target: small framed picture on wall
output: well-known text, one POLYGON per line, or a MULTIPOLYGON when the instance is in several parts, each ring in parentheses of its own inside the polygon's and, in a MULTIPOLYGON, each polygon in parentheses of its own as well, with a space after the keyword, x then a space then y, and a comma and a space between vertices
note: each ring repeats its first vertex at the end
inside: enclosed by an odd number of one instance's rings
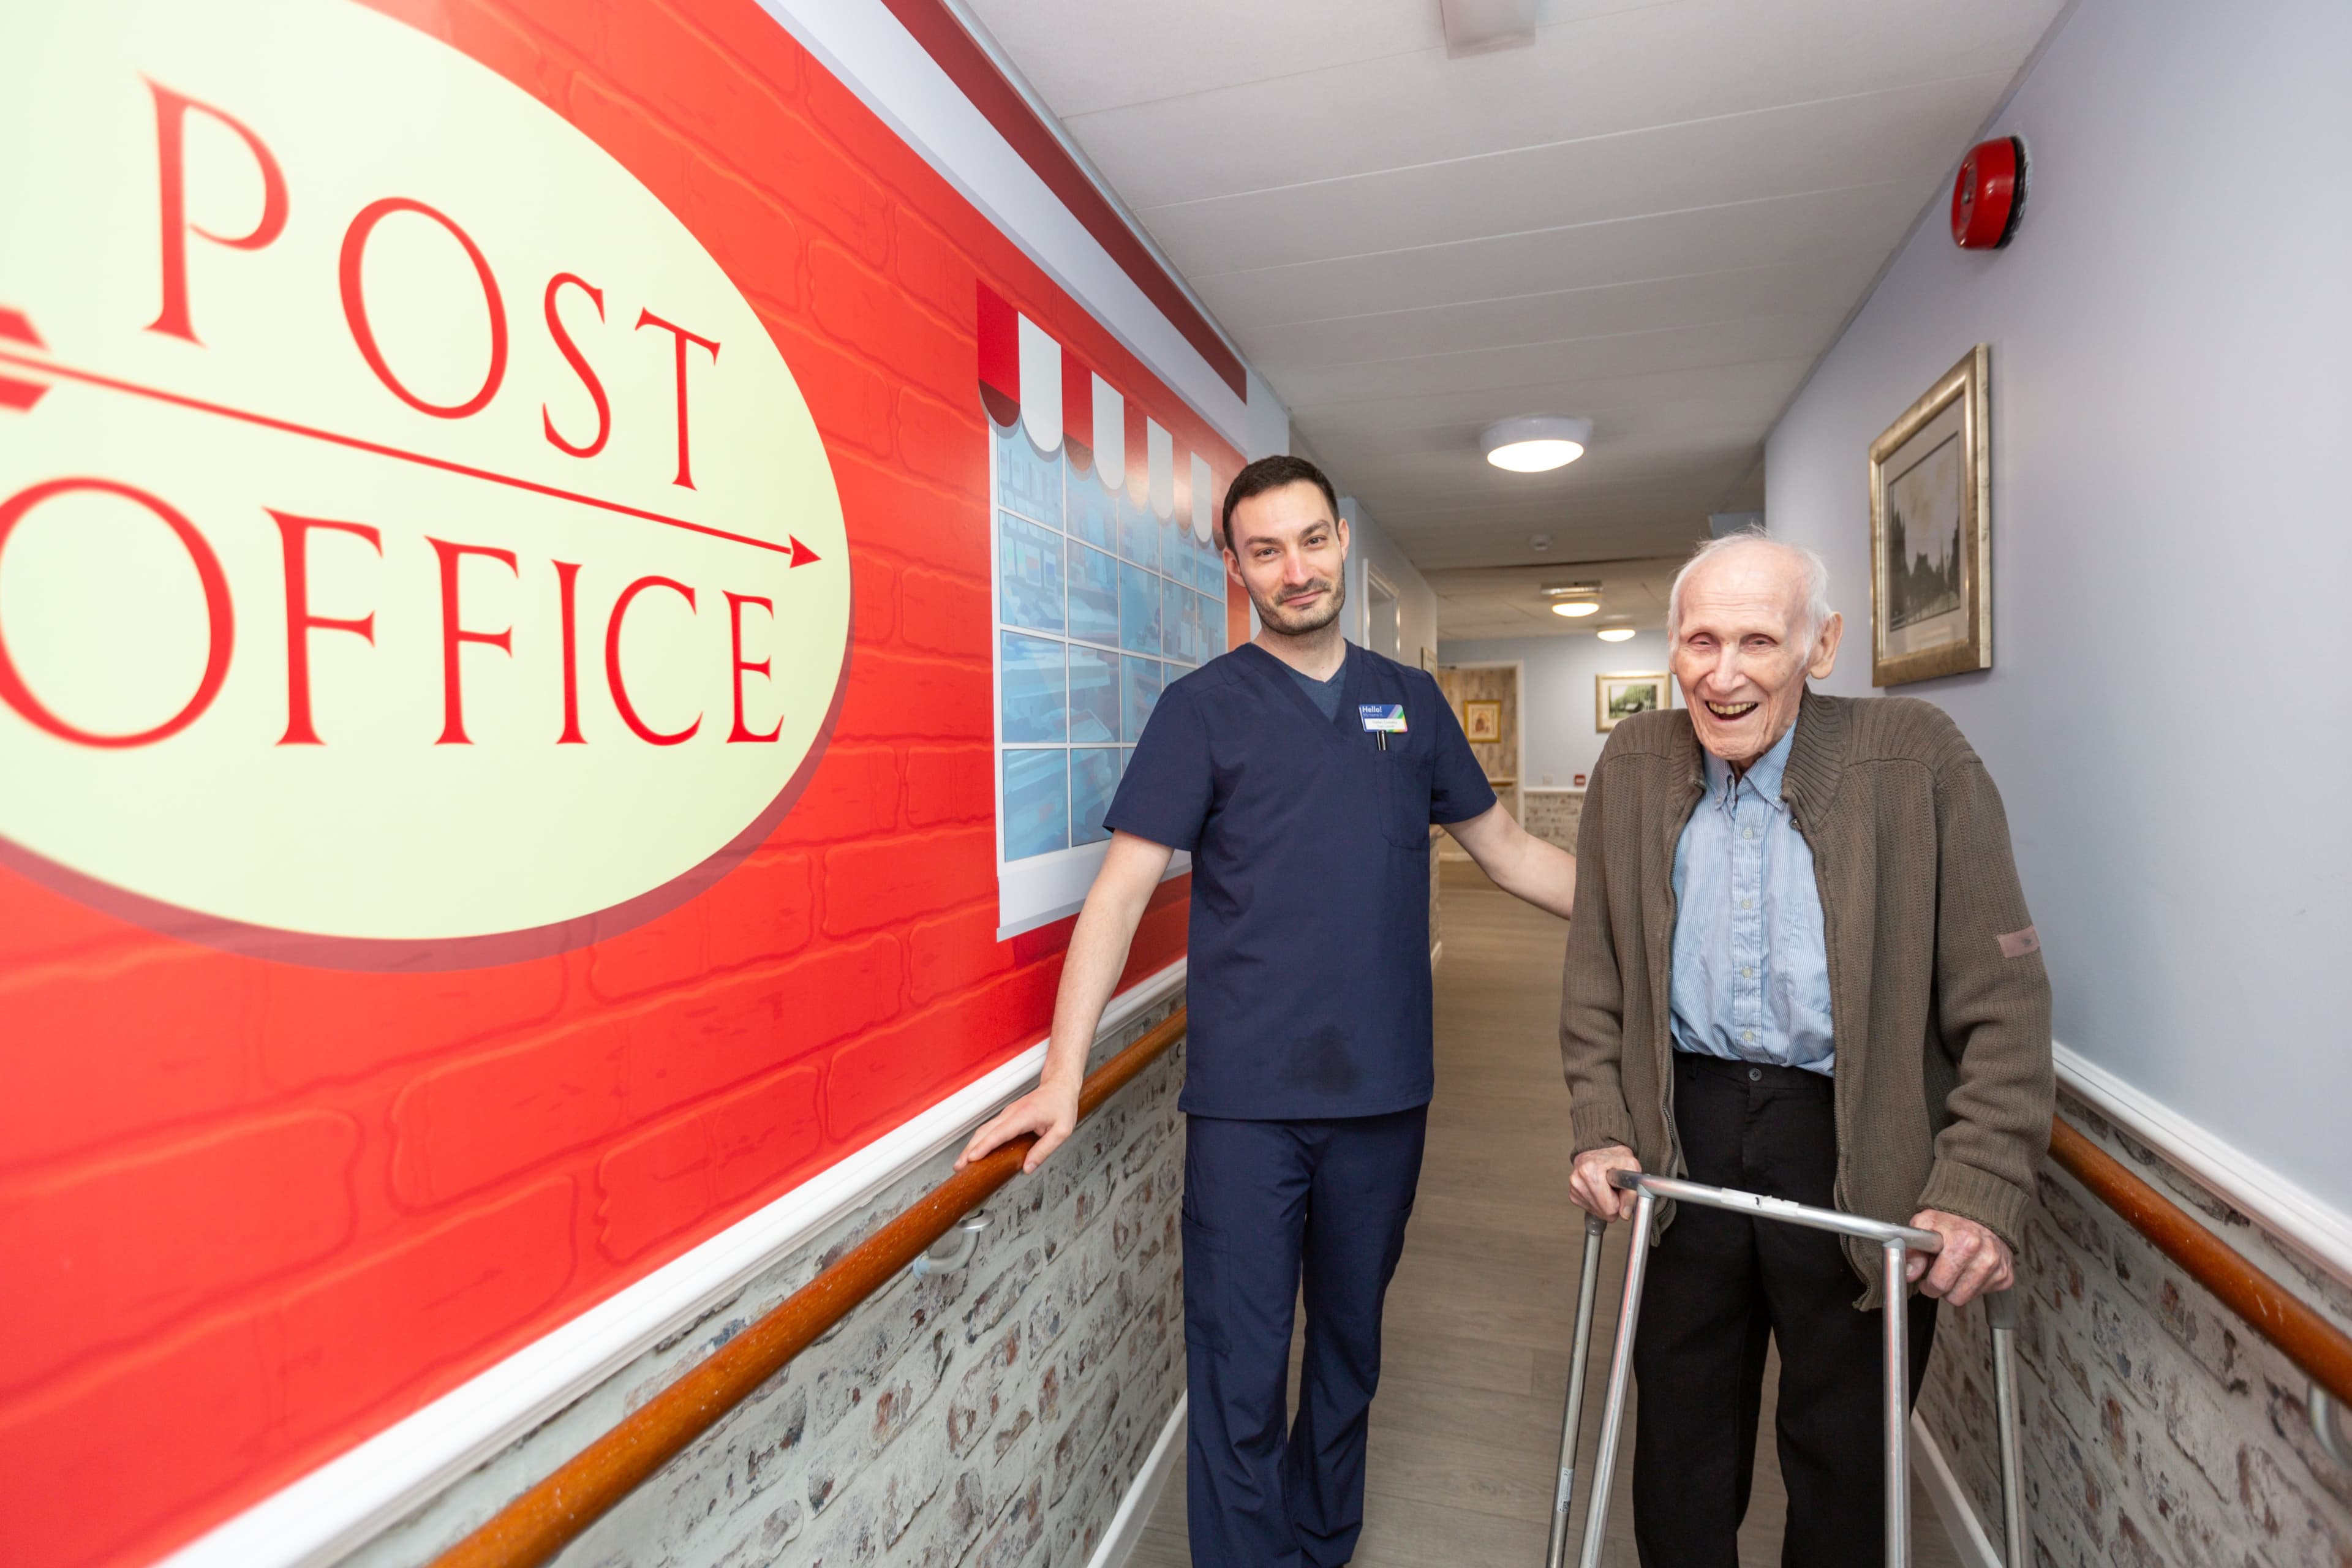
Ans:
POLYGON ((1596 730, 1601 732, 1610 731, 1624 719, 1641 712, 1671 708, 1671 678, 1667 671, 1602 674, 1596 676, 1596 730))
POLYGON ((1466 739, 1473 742, 1499 742, 1502 738, 1502 701, 1497 699, 1465 699, 1463 703, 1463 723, 1466 739))
POLYGON ((1992 667, 1988 393, 1989 349, 1980 343, 1959 361, 1873 443, 1870 451, 1872 574, 1872 682, 1883 687, 1992 667))

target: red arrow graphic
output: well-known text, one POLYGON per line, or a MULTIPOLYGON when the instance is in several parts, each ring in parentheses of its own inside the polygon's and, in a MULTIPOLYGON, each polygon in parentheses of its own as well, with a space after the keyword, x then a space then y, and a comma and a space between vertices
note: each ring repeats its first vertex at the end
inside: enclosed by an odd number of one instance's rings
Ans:
MULTIPOLYGON (((32 408, 48 389, 47 384, 0 376, 0 408, 22 412, 32 408)), ((25 312, 5 307, 0 307, 0 339, 6 339, 37 349, 46 349, 46 345, 33 328, 25 312)))
POLYGON ((45 374, 341 447, 635 518, 789 556, 788 571, 824 559, 798 538, 788 535, 787 546, 624 503, 362 438, 120 379, 51 360, 36 360, 6 347, 11 342, 47 351, 25 312, 0 305, 0 409, 28 410, 49 390, 49 383, 17 380, 8 373, 45 374))

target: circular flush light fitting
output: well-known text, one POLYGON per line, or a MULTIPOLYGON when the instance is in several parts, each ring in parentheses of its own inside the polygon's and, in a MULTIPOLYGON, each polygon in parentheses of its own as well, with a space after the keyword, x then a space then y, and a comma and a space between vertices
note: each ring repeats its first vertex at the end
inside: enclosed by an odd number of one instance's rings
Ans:
POLYGON ((1596 634, 1601 640, 1614 643, 1631 639, 1634 634, 1633 627, 1604 627, 1596 634))
POLYGON ((1554 614, 1566 617, 1578 618, 1591 616, 1597 613, 1601 607, 1598 603, 1591 601, 1570 601, 1553 604, 1550 607, 1554 614))
POLYGON ((1489 463, 1514 472, 1541 472, 1563 467, 1582 456, 1593 432, 1589 419, 1550 416, 1534 416, 1504 420, 1487 427, 1481 435, 1481 447, 1489 463))

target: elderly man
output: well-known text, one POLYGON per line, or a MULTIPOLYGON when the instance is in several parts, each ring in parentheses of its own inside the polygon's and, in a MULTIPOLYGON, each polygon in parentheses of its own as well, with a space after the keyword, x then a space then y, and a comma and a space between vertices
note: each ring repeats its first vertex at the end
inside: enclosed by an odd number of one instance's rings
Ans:
MULTIPOLYGON (((1911 1392, 1925 1370, 1937 1297, 1957 1304, 2011 1283, 2011 1259, 2049 1128, 2053 1100, 2049 986, 1993 781, 1948 717, 1921 700, 1830 699, 1806 688, 1832 670, 1843 629, 1813 554, 1750 532, 1705 545, 1674 581, 1669 611, 1670 659, 1688 707, 1631 718, 1614 731, 1591 777, 1580 837, 1580 878, 1568 945, 1560 1039, 1572 1102, 1575 1201, 1605 1218, 1632 1212, 1608 1173, 1639 1168, 1936 1229, 1942 1253, 1912 1262, 1911 1392)), ((1779 1348, 1778 1447, 1789 1500, 1782 1562, 1811 1568, 1877 1563, 1883 1544, 1881 1294, 1874 1247, 1711 1209, 1663 1216, 1634 1354, 1640 1390, 1633 1479, 1637 1541, 1644 1568, 1732 1568, 1749 1487, 1768 1342, 1779 1348)))

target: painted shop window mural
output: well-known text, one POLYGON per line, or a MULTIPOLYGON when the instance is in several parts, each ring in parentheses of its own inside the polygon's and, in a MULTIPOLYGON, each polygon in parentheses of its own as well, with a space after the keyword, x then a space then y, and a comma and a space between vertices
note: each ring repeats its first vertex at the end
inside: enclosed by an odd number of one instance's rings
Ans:
POLYGON ((1136 740, 1166 685, 1229 647, 1226 569, 1214 533, 1219 473, 1203 453, 1179 450, 1171 433, 1003 300, 983 289, 978 304, 982 398, 991 424, 1001 916, 1007 934, 1071 914, 1091 882, 1108 835, 1102 823, 1136 740))

